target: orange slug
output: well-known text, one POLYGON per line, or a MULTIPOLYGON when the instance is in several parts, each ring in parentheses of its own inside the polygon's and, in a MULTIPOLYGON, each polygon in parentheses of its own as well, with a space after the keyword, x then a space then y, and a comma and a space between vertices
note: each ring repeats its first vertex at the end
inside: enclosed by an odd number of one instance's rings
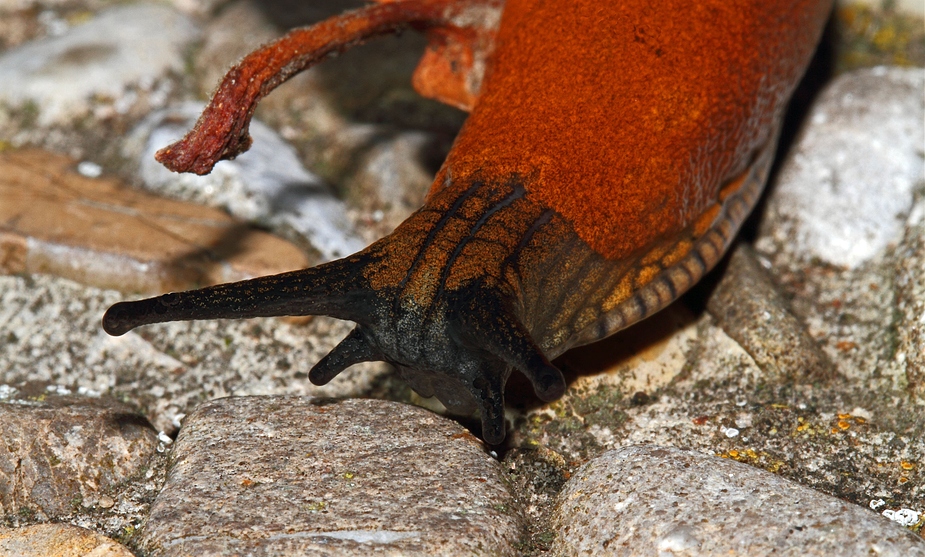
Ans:
POLYGON ((111 306, 102 320, 105 331, 118 336, 139 325, 176 320, 322 314, 356 322, 356 328, 309 372, 310 381, 322 386, 353 363, 375 360, 389 361, 418 394, 438 397, 452 412, 480 413, 483 439, 494 445, 504 440, 503 388, 514 368, 524 374, 544 402, 561 397, 567 385, 551 360, 571 347, 596 341, 660 310, 689 288, 718 262, 759 196, 768 175, 785 106, 813 53, 831 8, 830 0, 601 1, 597 0, 382 0, 377 4, 293 32, 249 55, 228 73, 194 129, 182 141, 159 152, 158 158, 173 170, 206 173, 218 159, 233 157, 249 146, 247 127, 257 101, 284 80, 328 55, 370 37, 411 27, 426 32, 431 43, 414 80, 419 91, 471 110, 422 207, 387 236, 354 255, 313 268, 111 306))

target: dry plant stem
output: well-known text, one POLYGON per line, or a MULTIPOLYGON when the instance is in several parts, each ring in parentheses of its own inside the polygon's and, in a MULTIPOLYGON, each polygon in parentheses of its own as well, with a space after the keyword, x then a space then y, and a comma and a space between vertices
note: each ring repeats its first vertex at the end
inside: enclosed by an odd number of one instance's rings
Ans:
POLYGON ((333 53, 342 52, 369 38, 399 31, 410 26, 425 28, 445 22, 447 1, 421 1, 379 4, 349 12, 308 27, 294 30, 278 40, 251 53, 228 71, 194 127, 183 139, 157 152, 156 159, 172 171, 208 174, 219 160, 231 159, 247 150, 251 143, 248 127, 258 102, 280 84, 333 53))

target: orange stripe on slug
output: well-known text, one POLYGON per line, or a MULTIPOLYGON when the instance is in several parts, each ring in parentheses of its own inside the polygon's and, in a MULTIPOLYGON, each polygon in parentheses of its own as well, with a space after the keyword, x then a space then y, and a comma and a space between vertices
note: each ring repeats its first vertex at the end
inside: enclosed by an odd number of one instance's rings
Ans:
POLYGON ((722 205, 718 203, 714 203, 702 212, 693 225, 693 235, 696 237, 700 237, 713 227, 716 220, 719 215, 722 208, 722 205))
POLYGON ((718 200, 723 203, 729 196, 739 191, 746 183, 748 177, 746 173, 743 173, 743 175, 732 181, 721 189, 718 195, 718 200))

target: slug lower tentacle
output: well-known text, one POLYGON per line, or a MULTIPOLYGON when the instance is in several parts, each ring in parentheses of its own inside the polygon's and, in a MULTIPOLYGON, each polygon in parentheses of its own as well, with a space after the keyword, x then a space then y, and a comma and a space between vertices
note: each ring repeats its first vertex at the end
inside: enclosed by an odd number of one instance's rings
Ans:
POLYGON ((772 161, 784 109, 813 52, 832 4, 827 0, 704 2, 628 0, 623 2, 507 0, 496 36, 491 18, 479 24, 459 15, 498 8, 498 0, 386 1, 359 13, 360 26, 347 28, 328 23, 294 33, 252 55, 228 74, 194 131, 158 156, 172 167, 206 173, 219 158, 232 156, 247 147, 246 128, 256 100, 327 48, 319 38, 333 41, 329 51, 405 24, 421 25, 441 45, 429 53, 430 75, 445 75, 470 55, 466 48, 491 48, 484 82, 456 78, 454 87, 424 87, 463 106, 475 98, 471 114, 434 182, 425 205, 386 237, 351 257, 310 269, 113 306, 102 319, 106 331, 119 335, 138 325, 169 320, 324 314, 357 322, 356 329, 309 372, 312 383, 325 384, 354 362, 386 360, 423 396, 435 395, 454 412, 480 411, 485 441, 498 444, 504 439, 503 390, 514 368, 526 375, 540 400, 555 400, 566 390, 562 374, 549 362, 570 347, 598 340, 658 311, 688 289, 718 262, 761 193, 772 161))

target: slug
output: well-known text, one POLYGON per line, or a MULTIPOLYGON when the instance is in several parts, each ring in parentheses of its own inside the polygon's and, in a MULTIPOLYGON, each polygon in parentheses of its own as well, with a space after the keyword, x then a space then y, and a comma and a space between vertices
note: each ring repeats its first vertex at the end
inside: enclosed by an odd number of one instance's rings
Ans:
POLYGON ((296 31, 248 56, 226 76, 197 125, 182 141, 161 151, 157 158, 173 169, 206 173, 219 158, 230 158, 248 148, 247 126, 257 101, 282 81, 330 54, 370 37, 410 27, 427 32, 432 44, 414 81, 419 90, 472 110, 421 207, 389 235, 352 256, 304 270, 112 305, 103 318, 103 329, 116 336, 144 324, 178 320, 324 314, 357 323, 353 331, 309 372, 311 382, 323 386, 352 363, 385 360, 422 396, 437 396, 450 411, 463 414, 479 411, 484 441, 499 445, 505 436, 503 387, 514 369, 526 375, 540 400, 553 401, 564 393, 566 382, 551 360, 573 346, 594 342, 660 310, 693 285, 718 262, 761 193, 771 165, 786 103, 809 62, 831 8, 830 0, 719 0, 689 1, 506 0, 388 0, 296 31), (503 8, 499 23, 491 17, 503 8))

